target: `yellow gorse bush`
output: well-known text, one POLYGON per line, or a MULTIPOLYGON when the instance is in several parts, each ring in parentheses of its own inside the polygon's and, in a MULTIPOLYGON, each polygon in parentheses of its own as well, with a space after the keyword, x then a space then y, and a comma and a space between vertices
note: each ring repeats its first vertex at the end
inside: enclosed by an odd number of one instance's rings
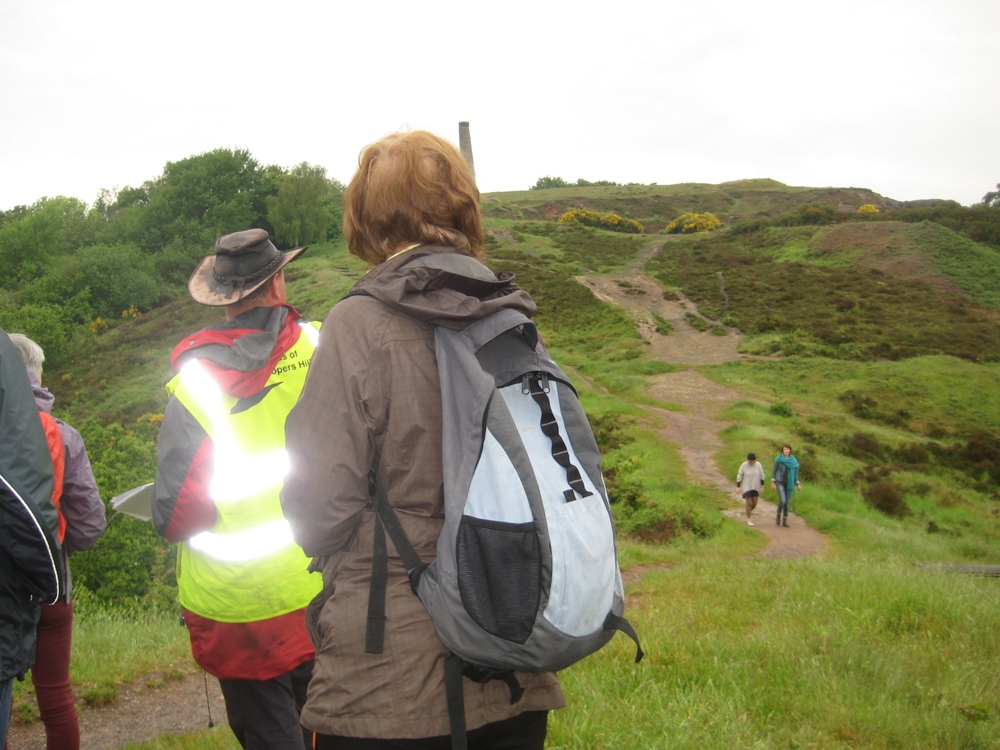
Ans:
POLYGON ((628 233, 640 233, 644 231, 643 225, 631 219, 626 218, 614 213, 602 213, 579 209, 570 209, 560 216, 559 223, 569 223, 573 222, 617 232, 628 233))
POLYGON ((872 203, 862 205, 857 209, 857 213, 865 213, 872 214, 879 213, 879 209, 872 203))
POLYGON ((686 234, 690 233, 711 231, 722 226, 722 222, 711 212, 703 213, 686 213, 676 218, 665 227, 664 231, 669 234, 683 233, 686 234))

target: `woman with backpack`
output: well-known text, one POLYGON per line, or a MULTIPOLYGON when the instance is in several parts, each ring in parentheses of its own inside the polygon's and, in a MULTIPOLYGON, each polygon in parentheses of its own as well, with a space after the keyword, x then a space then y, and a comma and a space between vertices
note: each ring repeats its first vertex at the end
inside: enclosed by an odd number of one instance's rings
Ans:
POLYGON ((786 443, 782 448, 782 452, 776 456, 772 472, 771 486, 777 490, 779 498, 776 520, 776 525, 788 526, 787 518, 788 516, 790 499, 797 489, 801 489, 801 485, 798 479, 799 463, 792 453, 792 447, 786 443))
MULTIPOLYGON (((365 148, 345 196, 344 230, 350 252, 375 266, 326 317, 301 398, 285 423, 291 468, 280 497, 296 540, 323 570, 324 590, 311 606, 307 618, 317 655, 301 723, 315 732, 317 749, 452 748, 444 664, 449 656, 422 601, 414 593, 403 561, 373 511, 373 502, 388 501, 421 562, 433 561, 444 518, 442 404, 434 334, 435 324, 459 330, 498 311, 512 308, 530 317, 536 307, 530 296, 507 278, 498 278, 475 260, 482 256, 482 225, 478 192, 471 169, 454 145, 427 132, 393 134, 365 148), (386 552, 386 570, 372 563, 379 543, 386 552)), ((469 748, 543 749, 549 710, 566 705, 555 674, 516 673, 523 695, 513 703, 511 687, 501 679, 482 683, 463 678, 464 718, 469 748)))

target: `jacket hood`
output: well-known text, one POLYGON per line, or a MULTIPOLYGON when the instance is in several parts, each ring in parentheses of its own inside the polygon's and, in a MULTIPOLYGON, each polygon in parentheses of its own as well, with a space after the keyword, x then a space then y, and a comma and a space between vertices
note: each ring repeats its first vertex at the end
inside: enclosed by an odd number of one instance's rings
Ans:
POLYGON ((534 300, 513 282, 513 274, 505 271, 497 275, 479 261, 451 247, 422 245, 393 257, 373 269, 354 285, 349 295, 362 294, 370 296, 392 308, 428 324, 459 330, 502 309, 513 308, 531 318, 536 308, 534 300))
POLYGON ((243 398, 253 395, 263 387, 283 354, 296 343, 301 332, 297 321, 302 318, 296 310, 287 304, 273 307, 257 307, 223 323, 210 326, 182 340, 173 351, 170 358, 175 374, 191 358, 200 360, 223 390, 232 395, 243 398))
POLYGON ((41 385, 36 375, 29 373, 29 377, 35 401, 39 411, 51 414, 54 402, 54 395, 41 385))

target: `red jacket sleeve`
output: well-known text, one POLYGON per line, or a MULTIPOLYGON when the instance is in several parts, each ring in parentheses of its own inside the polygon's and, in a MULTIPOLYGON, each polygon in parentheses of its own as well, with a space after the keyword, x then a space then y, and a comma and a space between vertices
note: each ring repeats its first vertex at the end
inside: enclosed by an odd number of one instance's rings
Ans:
POLYGON ((217 518, 217 512, 208 490, 213 468, 214 445, 204 428, 176 397, 171 397, 166 407, 158 441, 158 460, 152 510, 155 529, 170 541, 180 541, 213 527, 217 518))

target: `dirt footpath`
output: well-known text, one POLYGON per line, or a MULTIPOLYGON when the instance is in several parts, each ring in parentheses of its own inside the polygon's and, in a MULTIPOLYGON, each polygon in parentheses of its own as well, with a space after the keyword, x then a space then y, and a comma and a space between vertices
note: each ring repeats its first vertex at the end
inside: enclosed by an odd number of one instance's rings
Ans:
MULTIPOLYGON (((633 316, 640 334, 648 345, 651 357, 668 363, 693 365, 714 364, 741 359, 738 349, 742 334, 702 316, 691 301, 679 293, 674 300, 666 298, 661 287, 655 280, 641 272, 642 265, 660 250, 666 240, 661 239, 646 246, 621 275, 578 277, 599 299, 621 306, 633 316), (689 321, 689 314, 726 331, 724 336, 696 329, 689 321), (664 335, 657 333, 653 312, 674 327, 674 333, 664 335)), ((735 476, 739 466, 719 468, 713 457, 724 445, 718 433, 728 425, 717 417, 727 406, 744 397, 740 392, 711 380, 694 368, 655 376, 649 392, 657 399, 684 407, 684 412, 653 408, 648 409, 665 425, 658 433, 663 440, 676 445, 685 463, 689 481, 719 490, 732 499, 734 507, 724 514, 746 523, 744 500, 735 493, 735 476)), ((776 505, 763 498, 751 516, 756 529, 768 537, 769 543, 758 556, 769 558, 803 557, 823 552, 826 542, 824 536, 807 526, 798 516, 789 515, 789 527, 775 526, 776 505)), ((761 455, 765 470, 769 475, 771 456, 761 455)), ((771 488, 765 485, 765 498, 771 488)))
POLYGON ((638 331, 649 346, 649 353, 652 358, 679 364, 716 364, 741 358, 737 350, 743 337, 738 331, 706 318, 698 312, 696 305, 680 293, 673 293, 676 299, 665 299, 662 287, 650 277, 641 275, 576 277, 577 281, 590 289, 598 299, 620 305, 634 317, 638 331), (703 321, 706 326, 716 326, 726 331, 726 336, 717 335, 709 331, 699 331, 688 319, 688 314, 703 321), (675 333, 668 335, 657 334, 654 313, 674 327, 675 333))
MULTIPOLYGON (((682 413, 655 408, 655 413, 666 425, 659 435, 666 441, 677 445, 686 466, 689 481, 703 486, 714 487, 731 498, 735 507, 724 511, 725 515, 746 524, 745 503, 736 492, 735 479, 738 465, 725 475, 715 464, 713 456, 723 445, 719 432, 728 425, 715 417, 723 408, 743 397, 739 392, 710 380, 694 369, 657 375, 650 392, 654 397, 687 407, 682 413)), ((789 515, 788 527, 780 527, 774 524, 777 505, 765 499, 768 495, 776 499, 768 484, 764 486, 765 493, 750 517, 758 531, 768 537, 769 543, 757 556, 768 558, 788 558, 809 556, 823 552, 826 544, 825 537, 794 514, 789 515)), ((771 456, 760 455, 766 474, 770 474, 771 456)))
MULTIPOLYGON (((233 736, 228 728, 223 698, 217 679, 200 673, 175 681, 169 681, 158 687, 151 687, 141 682, 121 688, 118 699, 109 705, 97 708, 78 705, 82 750, 113 750, 131 744, 146 742, 168 733, 188 732, 207 727, 209 723, 209 707, 217 731, 233 736)), ((30 725, 11 723, 8 735, 8 750, 46 750, 44 726, 40 721, 30 725)))

